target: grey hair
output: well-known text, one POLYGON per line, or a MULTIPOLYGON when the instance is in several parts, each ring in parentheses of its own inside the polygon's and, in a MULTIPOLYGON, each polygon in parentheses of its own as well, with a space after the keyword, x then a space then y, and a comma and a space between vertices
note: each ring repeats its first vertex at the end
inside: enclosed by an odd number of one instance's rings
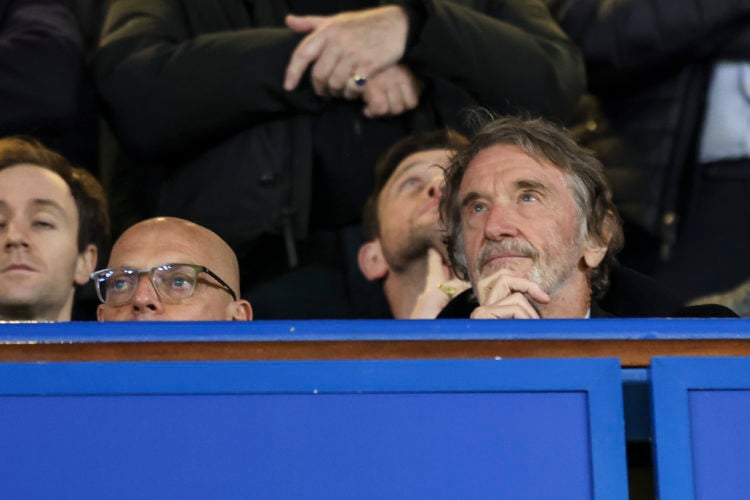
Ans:
POLYGON ((482 151, 496 145, 516 145, 533 158, 551 163, 564 172, 573 196, 580 225, 580 236, 607 246, 607 251, 600 265, 589 272, 589 280, 594 298, 600 297, 608 287, 610 270, 616 263, 616 255, 622 247, 624 242, 621 222, 600 162, 590 151, 580 146, 568 136, 563 128, 539 118, 530 119, 507 116, 494 118, 487 113, 491 120, 484 119, 484 123, 465 148, 461 149, 453 158, 445 172, 445 186, 440 205, 441 220, 446 232, 445 241, 454 271, 461 279, 468 279, 468 272, 461 220, 461 202, 458 198, 462 179, 471 161, 482 151))

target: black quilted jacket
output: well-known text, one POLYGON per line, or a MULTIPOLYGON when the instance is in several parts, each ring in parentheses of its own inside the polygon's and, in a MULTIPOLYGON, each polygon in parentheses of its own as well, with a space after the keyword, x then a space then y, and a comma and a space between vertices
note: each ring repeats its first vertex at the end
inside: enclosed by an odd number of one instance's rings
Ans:
POLYGON ((586 62, 591 96, 581 103, 573 134, 584 144, 595 150, 604 164, 615 195, 615 200, 625 220, 661 239, 664 258, 673 242, 682 204, 690 185, 699 181, 695 167, 696 147, 702 124, 708 78, 715 61, 722 59, 750 59, 750 0, 546 0, 562 27, 582 48, 586 62))

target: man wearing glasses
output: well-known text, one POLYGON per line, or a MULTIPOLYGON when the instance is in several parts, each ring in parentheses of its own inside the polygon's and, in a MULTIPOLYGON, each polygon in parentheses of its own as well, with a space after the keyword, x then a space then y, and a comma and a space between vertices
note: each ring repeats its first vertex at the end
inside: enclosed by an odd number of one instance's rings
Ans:
POLYGON ((239 268, 236 256, 229 246, 217 235, 206 228, 182 219, 165 217, 146 220, 136 224, 123 233, 113 246, 107 269, 97 271, 91 274, 101 303, 97 311, 99 321, 169 321, 252 320, 252 309, 250 303, 240 298, 239 268))

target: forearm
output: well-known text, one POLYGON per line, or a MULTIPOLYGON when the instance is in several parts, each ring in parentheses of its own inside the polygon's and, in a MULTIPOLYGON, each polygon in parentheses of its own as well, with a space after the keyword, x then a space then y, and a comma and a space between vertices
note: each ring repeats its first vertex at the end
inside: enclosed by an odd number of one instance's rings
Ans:
POLYGON ((467 90, 479 104, 497 111, 521 108, 548 116, 563 116, 572 108, 584 89, 585 77, 580 52, 556 24, 544 6, 539 2, 527 0, 491 1, 485 13, 445 0, 426 1, 428 14, 413 48, 408 52, 406 61, 417 74, 426 78, 444 78, 467 90))
POLYGON ((191 148, 198 148, 219 138, 228 136, 259 123, 302 112, 314 112, 322 107, 323 103, 306 84, 293 92, 283 91, 282 84, 286 61, 299 40, 299 36, 284 28, 259 28, 194 35, 189 33, 181 14, 172 3, 147 1, 116 1, 110 11, 95 62, 97 84, 115 129, 126 146, 138 156, 171 156, 189 154, 191 148))

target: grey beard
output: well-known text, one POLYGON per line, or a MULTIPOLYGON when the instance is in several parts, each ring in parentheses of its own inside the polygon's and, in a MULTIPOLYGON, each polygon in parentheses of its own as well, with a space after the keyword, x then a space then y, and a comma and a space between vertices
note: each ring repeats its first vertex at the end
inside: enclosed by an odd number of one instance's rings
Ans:
MULTIPOLYGON (((554 296, 565 281, 569 273, 567 269, 553 269, 553 265, 559 262, 544 262, 540 253, 530 244, 526 242, 514 239, 504 239, 499 241, 487 243, 480 251, 477 261, 477 277, 481 276, 481 262, 490 254, 500 252, 516 254, 532 259, 533 263, 532 268, 528 272, 526 278, 535 283, 550 296, 554 296)), ((476 287, 476 283, 472 283, 476 287)))

